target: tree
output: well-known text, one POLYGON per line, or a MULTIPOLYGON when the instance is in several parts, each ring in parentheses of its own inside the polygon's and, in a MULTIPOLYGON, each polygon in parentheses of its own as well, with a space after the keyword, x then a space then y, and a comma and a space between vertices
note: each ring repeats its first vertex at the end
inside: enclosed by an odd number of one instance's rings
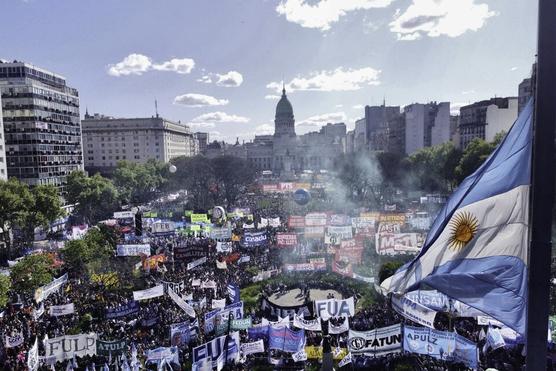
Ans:
POLYGON ((468 144, 463 153, 460 161, 456 168, 456 174, 458 182, 459 183, 474 172, 488 157, 492 152, 495 147, 494 143, 489 143, 479 138, 476 138, 468 144))
POLYGON ((113 212, 119 208, 118 197, 118 193, 112 182, 98 174, 88 178, 85 173, 81 171, 74 171, 68 176, 66 188, 67 192, 67 199, 69 203, 76 204, 74 211, 75 214, 88 224, 93 224, 103 219, 111 217, 113 212))
POLYGON ((8 302, 9 298, 8 293, 11 287, 11 283, 9 277, 8 277, 4 275, 0 275, 0 309, 5 307, 8 302))
POLYGON ((33 196, 29 190, 28 186, 14 178, 12 178, 7 181, 0 181, 0 228, 2 228, 2 232, 1 236, 4 247, 1 258, 4 261, 12 256, 12 242, 11 237, 14 227, 25 225, 27 220, 30 207, 34 203, 33 196))
POLYGON ((217 182, 215 178, 214 171, 211 161, 201 155, 193 157, 186 157, 184 156, 173 159, 172 162, 178 170, 170 176, 170 187, 173 189, 186 189, 190 198, 189 203, 190 207, 200 210, 207 210, 213 207, 218 196, 217 182))
POLYGON ((374 154, 360 152, 347 155, 338 161, 338 179, 340 179, 343 186, 346 198, 351 201, 360 204, 378 207, 381 197, 381 190, 383 179, 378 162, 374 154))
POLYGON ((33 187, 30 189, 33 200, 33 204, 29 206, 26 216, 25 225, 22 227, 24 234, 25 241, 29 243, 33 241, 34 237, 34 228, 39 227, 48 228, 48 225, 65 214, 62 208, 62 201, 58 193, 58 190, 52 185, 39 185, 33 187))
POLYGON ((138 164, 125 161, 120 161, 113 175, 114 183, 118 190, 121 202, 125 204, 130 204, 137 205, 145 203, 153 199, 166 181, 165 176, 167 173, 167 166, 163 163, 152 159, 143 164, 138 164))
POLYGON ((41 286, 42 286, 52 281, 54 272, 54 261, 53 257, 47 254, 33 254, 25 257, 12 267, 10 276, 12 280, 12 285, 14 290, 29 293, 41 286))
POLYGON ((446 192, 451 190, 457 182, 457 178, 455 173, 455 169, 459 161, 461 154, 455 147, 452 142, 447 142, 436 146, 423 148, 411 155, 407 160, 410 166, 413 181, 415 186, 419 189, 435 192, 446 192))
POLYGON ((214 176, 217 184, 218 190, 225 200, 227 208, 234 205, 239 195, 245 191, 246 187, 254 181, 255 177, 255 169, 249 165, 246 160, 235 156, 226 155, 217 157, 212 160, 212 168, 214 172, 214 176))
POLYGON ((102 265, 114 254, 115 246, 115 237, 113 237, 107 228, 102 228, 94 227, 87 232, 83 239, 77 240, 67 241, 61 253, 65 268, 69 271, 75 273, 84 273, 87 269, 87 265, 94 261, 99 261, 102 265))

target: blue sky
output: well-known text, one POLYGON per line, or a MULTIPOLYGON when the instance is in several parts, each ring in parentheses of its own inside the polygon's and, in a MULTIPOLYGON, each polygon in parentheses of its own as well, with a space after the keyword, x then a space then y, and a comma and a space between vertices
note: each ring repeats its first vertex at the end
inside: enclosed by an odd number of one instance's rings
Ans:
POLYGON ((387 104, 399 105, 436 100, 461 104, 496 96, 517 95, 517 84, 529 74, 536 50, 536 1, 523 0, 2 0, 0 59, 30 62, 63 75, 81 94, 81 109, 119 117, 138 117, 154 115, 154 98, 158 99, 159 113, 170 119, 190 123, 194 131, 209 131, 213 139, 249 140, 256 134, 272 133, 276 96, 284 79, 300 133, 316 130, 328 121, 343 121, 351 128, 355 120, 363 116, 363 104, 380 104, 385 96, 387 104))

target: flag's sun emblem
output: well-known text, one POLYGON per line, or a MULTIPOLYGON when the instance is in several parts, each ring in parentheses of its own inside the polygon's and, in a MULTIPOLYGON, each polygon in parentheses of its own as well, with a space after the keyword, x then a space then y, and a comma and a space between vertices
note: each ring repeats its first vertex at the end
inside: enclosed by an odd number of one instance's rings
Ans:
POLYGON ((449 224, 450 230, 450 235, 448 243, 450 248, 457 250, 461 249, 472 240, 476 233, 477 232, 478 222, 477 218, 472 214, 468 212, 462 212, 464 213, 459 213, 451 220, 449 224))

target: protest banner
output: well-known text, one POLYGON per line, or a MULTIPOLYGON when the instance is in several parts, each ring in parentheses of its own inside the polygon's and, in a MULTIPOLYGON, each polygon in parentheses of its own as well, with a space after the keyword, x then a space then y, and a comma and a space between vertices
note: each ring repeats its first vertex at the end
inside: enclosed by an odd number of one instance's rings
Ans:
POLYGON ((44 344, 45 346, 45 357, 48 358, 52 357, 56 359, 56 361, 60 362, 67 359, 71 359, 75 356, 78 357, 91 356, 96 355, 96 349, 97 335, 94 333, 87 334, 67 335, 45 340, 44 344))
POLYGON ((348 350, 353 353, 364 353, 365 355, 380 356, 392 353, 399 353, 402 349, 402 343, 401 324, 394 325, 367 331, 358 331, 350 330, 348 340, 348 350))
POLYGON ((191 223, 208 223, 209 221, 207 215, 208 214, 193 214, 193 212, 190 216, 191 223))
POLYGON ((106 319, 110 319, 117 318, 133 314, 139 312, 139 303, 135 301, 131 301, 127 303, 118 307, 107 308, 105 316, 106 319))
POLYGON ((289 216, 288 221, 288 226, 290 229, 297 228, 304 228, 305 226, 305 217, 301 216, 289 216))
POLYGON ((292 358, 294 361, 295 362, 299 362, 306 361, 307 359, 307 353, 306 353, 303 348, 302 350, 292 354, 292 358))
POLYGON ((96 345, 96 349, 97 355, 108 356, 111 354, 112 356, 116 356, 124 353, 127 347, 126 339, 117 340, 113 341, 104 341, 97 338, 96 345))
POLYGON ((196 314, 192 306, 190 305, 171 289, 168 289, 168 294, 173 301, 188 315, 193 318, 195 318, 196 314))
POLYGON ((171 346, 176 346, 178 347, 188 345, 191 339, 191 335, 190 322, 188 321, 172 324, 170 326, 170 336, 171 346))
POLYGON ((161 281, 164 287, 164 292, 168 292, 169 289, 171 289, 178 294, 184 292, 186 288, 185 283, 184 281, 178 282, 161 281))
POLYGON ((151 254, 151 248, 150 244, 119 244, 115 246, 117 251, 117 256, 139 256, 143 255, 150 256, 151 254))
POLYGON ((270 326, 269 333, 269 349, 273 349, 278 350, 289 353, 295 353, 299 351, 304 348, 305 342, 305 334, 303 329, 296 331, 292 330, 287 327, 283 326, 270 326))
POLYGON ((276 235, 277 246, 280 247, 293 247, 297 245, 297 234, 293 233, 283 233, 278 232, 276 235))
POLYGON ((478 353, 477 344, 458 334, 455 334, 455 349, 453 353, 451 358, 454 362, 459 363, 463 363, 468 367, 474 370, 478 370, 478 353))
POLYGON ((221 228, 213 228, 210 232, 210 237, 216 240, 226 240, 231 238, 232 232, 231 228, 223 227, 221 228))
POLYGON ((254 342, 246 343, 241 343, 240 347, 241 351, 241 353, 245 356, 251 354, 257 353, 261 353, 265 351, 264 345, 264 341, 261 339, 254 342))
POLYGON ((325 227, 323 226, 308 226, 304 228, 304 234, 305 238, 321 238, 324 236, 325 232, 325 227))
POLYGON ((35 340, 34 344, 29 350, 27 353, 27 366, 29 371, 34 371, 38 370, 40 363, 39 363, 38 342, 38 337, 36 337, 35 340))
POLYGON ((235 319, 231 321, 231 329, 232 331, 241 330, 246 330, 250 328, 252 324, 252 320, 249 316, 248 318, 240 319, 235 319))
POLYGON ((21 345, 24 341, 24 337, 22 332, 18 332, 14 334, 5 335, 5 339, 4 346, 7 348, 12 348, 21 345))
POLYGON ((216 247, 217 252, 224 253, 230 253, 232 250, 232 243, 230 242, 224 242, 218 241, 216 247))
POLYGON ((375 278, 373 277, 368 277, 360 275, 354 272, 353 273, 352 278, 365 282, 373 284, 375 283, 375 278))
POLYGON ((403 213, 381 213, 379 218, 379 222, 382 223, 397 223, 402 225, 405 224, 406 220, 406 215, 403 213))
POLYGON ((423 242, 423 235, 416 233, 377 233, 376 236, 375 248, 377 253, 381 255, 394 255, 404 253, 416 253, 420 251, 420 248, 423 242))
POLYGON ((207 260, 206 256, 201 258, 200 258, 193 261, 187 264, 187 270, 191 270, 207 262, 207 260))
POLYGON ((336 236, 338 240, 345 240, 353 238, 352 229, 352 225, 347 225, 349 226, 331 226, 327 227, 327 234, 331 236, 336 236))
POLYGON ((40 287, 35 290, 34 297, 35 301, 38 303, 45 299, 50 295, 59 289, 63 284, 67 282, 68 278, 67 273, 62 276, 53 280, 53 281, 44 286, 40 287))
POLYGON ((266 246, 268 241, 268 237, 266 231, 252 232, 245 231, 243 237, 241 241, 241 246, 248 248, 253 248, 257 247, 266 246))
POLYGON ((349 321, 348 317, 344 317, 343 321, 340 324, 336 325, 331 322, 333 321, 328 321, 328 333, 331 334, 340 334, 349 331, 350 327, 349 326, 349 321))
MULTIPOLYGON (((322 360, 323 356, 323 350, 322 346, 305 346, 305 348, 304 349, 308 359, 317 360, 322 360)), ((333 358, 336 360, 340 360, 348 354, 348 352, 347 348, 340 348, 340 352, 333 354, 333 358)))
POLYGON ((146 351, 147 360, 146 363, 154 363, 158 365, 165 364, 173 364, 180 365, 179 358, 179 352, 177 347, 173 346, 174 347, 161 347, 154 349, 146 351))
POLYGON ((228 350, 235 346, 239 348, 240 340, 239 336, 239 332, 233 332, 228 335, 221 336, 214 339, 197 347, 193 348, 193 362, 198 362, 206 358, 211 359, 214 361, 224 352, 225 354, 225 341, 227 336, 229 336, 228 343, 228 350))
POLYGON ((352 317, 355 313, 354 303, 354 299, 355 298, 351 297, 346 299, 337 299, 317 300, 313 303, 315 303, 315 315, 320 318, 324 320, 328 320, 332 317, 352 317))
POLYGON ((404 317, 414 322, 430 328, 434 328, 434 322, 437 312, 426 307, 404 296, 394 294, 391 299, 392 307, 394 310, 404 317))
POLYGON ((174 256, 174 260, 179 261, 185 261, 190 262, 197 259, 208 256, 207 255, 206 247, 202 246, 189 245, 187 246, 178 246, 174 247, 174 251, 173 252, 174 256))
POLYGON ((293 325, 298 328, 311 331, 315 331, 319 332, 322 331, 320 318, 313 319, 311 320, 307 320, 295 314, 294 317, 293 325))
POLYGON ((428 328, 415 327, 406 325, 404 328, 404 342, 403 346, 404 350, 409 352, 431 356, 438 359, 445 359, 451 355, 455 349, 455 333, 440 331, 434 329, 428 328))
POLYGON ((67 303, 69 304, 55 306, 51 306, 49 310, 49 315, 52 316, 61 316, 71 314, 75 313, 74 312, 74 304, 72 303, 67 303))
POLYGON ((327 214, 325 213, 310 213, 305 216, 305 225, 308 226, 321 226, 323 227, 327 225, 327 214))
POLYGON ((239 319, 243 318, 243 301, 239 301, 239 302, 231 304, 223 308, 212 310, 211 312, 205 313, 204 317, 205 327, 205 332, 209 333, 213 331, 216 325, 217 316, 220 322, 228 320, 231 312, 233 319, 239 319))
POLYGON ((135 217, 135 212, 131 211, 121 211, 119 212, 114 212, 113 214, 113 218, 116 219, 130 219, 135 217))
POLYGON ((164 288, 163 284, 159 284, 159 285, 153 287, 145 290, 135 291, 133 291, 133 300, 137 301, 141 300, 145 300, 154 298, 159 297, 164 295, 164 288))

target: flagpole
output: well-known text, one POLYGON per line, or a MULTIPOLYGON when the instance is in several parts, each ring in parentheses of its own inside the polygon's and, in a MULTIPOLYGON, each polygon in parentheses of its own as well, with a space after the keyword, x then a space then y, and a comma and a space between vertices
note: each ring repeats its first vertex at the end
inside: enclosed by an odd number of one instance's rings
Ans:
POLYGON ((552 212, 554 192, 554 131, 556 120, 556 0, 539 0, 538 19, 538 35, 536 79, 533 72, 533 80, 535 91, 535 99, 532 170, 530 235, 528 295, 527 335, 527 357, 526 364, 527 370, 546 370, 547 341, 551 258, 551 240, 552 212))

